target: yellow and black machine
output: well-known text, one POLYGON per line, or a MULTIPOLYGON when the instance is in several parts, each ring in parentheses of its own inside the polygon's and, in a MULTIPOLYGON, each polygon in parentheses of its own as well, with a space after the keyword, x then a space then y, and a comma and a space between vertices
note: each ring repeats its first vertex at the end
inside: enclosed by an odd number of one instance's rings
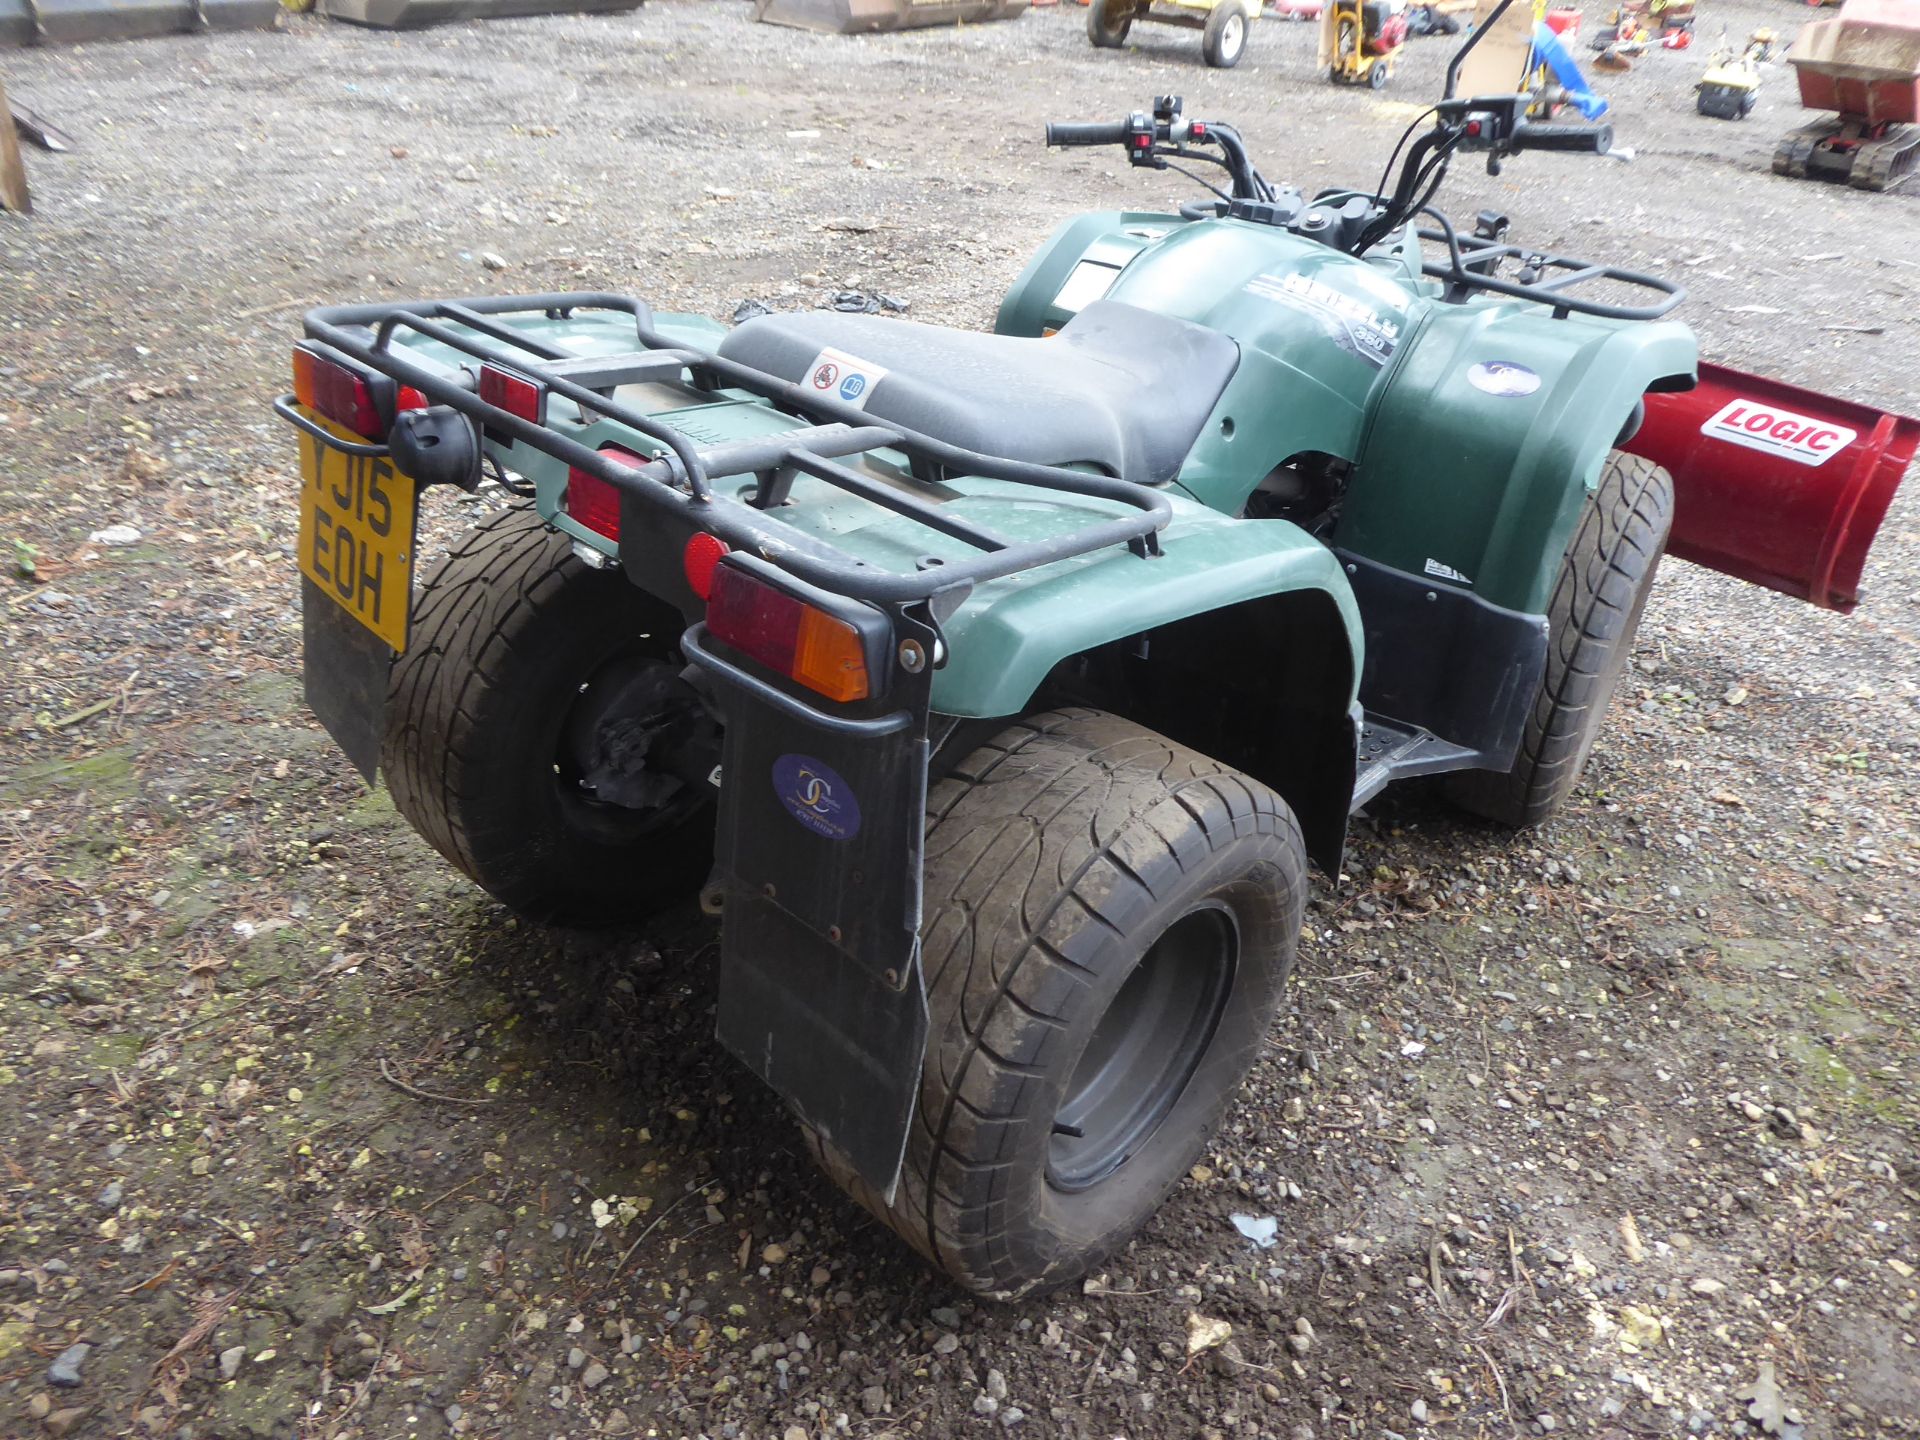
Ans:
POLYGON ((1390 0, 1330 0, 1322 12, 1319 63, 1328 66, 1332 83, 1383 88, 1390 78, 1410 28, 1405 14, 1390 0))
POLYGON ((1134 21, 1160 23, 1202 30, 1202 55, 1209 67, 1232 68, 1243 58, 1253 23, 1261 8, 1260 0, 1091 0, 1088 15, 1088 34, 1095 48, 1119 48, 1125 43, 1134 21))

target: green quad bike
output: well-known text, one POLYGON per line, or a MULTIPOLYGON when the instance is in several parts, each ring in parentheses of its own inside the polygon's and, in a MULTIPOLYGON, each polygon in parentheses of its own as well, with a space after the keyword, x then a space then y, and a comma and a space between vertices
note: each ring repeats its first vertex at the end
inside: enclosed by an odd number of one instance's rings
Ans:
POLYGON ((1852 605, 1865 553, 1920 434, 1912 422, 1700 364, 1668 281, 1508 245, 1496 216, 1465 237, 1427 204, 1454 154, 1604 149, 1607 131, 1526 121, 1525 95, 1443 100, 1388 193, 1305 194, 1262 178, 1233 128, 1183 118, 1174 100, 1114 124, 1049 126, 1051 144, 1122 146, 1136 166, 1212 157, 1229 188, 1176 214, 1103 211, 1067 221, 1013 285, 991 335, 844 313, 770 314, 731 328, 606 294, 343 305, 311 312, 279 412, 303 432, 301 561, 308 700, 348 755, 448 860, 518 913, 563 925, 630 921, 697 893, 721 917, 720 1040, 794 1109, 826 1170, 960 1286, 1006 1298, 1076 1278, 1130 1239, 1199 1156, 1268 1033, 1299 941, 1309 862, 1336 871, 1348 816, 1397 778, 1438 774, 1468 811, 1513 826, 1542 822, 1568 799, 1623 666, 1662 548, 1837 609, 1852 605), (521 500, 486 515, 413 587, 416 499, 431 485, 475 487, 489 474, 521 500))

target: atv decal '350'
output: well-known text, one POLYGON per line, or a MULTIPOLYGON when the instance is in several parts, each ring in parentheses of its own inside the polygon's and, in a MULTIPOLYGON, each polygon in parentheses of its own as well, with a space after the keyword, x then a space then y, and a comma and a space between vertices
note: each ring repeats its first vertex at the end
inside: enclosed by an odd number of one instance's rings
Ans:
POLYGON ((1244 287, 1247 293, 1303 309, 1320 319, 1336 342, 1376 367, 1382 367, 1392 356, 1402 333, 1402 318, 1379 313, 1363 301, 1298 273, 1280 275, 1260 274, 1244 287))
POLYGON ((805 387, 828 395, 856 408, 864 409, 875 385, 888 373, 886 369, 830 347, 821 350, 809 367, 804 382, 805 387))

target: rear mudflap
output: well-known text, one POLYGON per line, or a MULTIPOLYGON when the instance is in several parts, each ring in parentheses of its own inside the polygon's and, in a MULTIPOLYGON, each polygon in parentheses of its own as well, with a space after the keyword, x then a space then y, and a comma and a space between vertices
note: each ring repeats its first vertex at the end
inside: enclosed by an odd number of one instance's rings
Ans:
MULTIPOLYGON (((773 1088, 875 1189, 890 1199, 904 1152, 929 1027, 918 940, 927 773, 930 676, 895 668, 886 695, 895 708, 878 718, 851 720, 820 711, 713 653, 698 626, 684 641, 688 655, 715 681, 725 728, 715 875, 723 918, 717 1032, 726 1047, 773 1088)), ((934 654, 934 632, 926 626, 918 654, 934 654)), ((900 639, 920 629, 912 620, 895 619, 900 639)))
POLYGON ((302 607, 304 692, 309 707, 370 786, 374 783, 381 754, 389 674, 394 653, 388 645, 304 575, 300 578, 302 607))

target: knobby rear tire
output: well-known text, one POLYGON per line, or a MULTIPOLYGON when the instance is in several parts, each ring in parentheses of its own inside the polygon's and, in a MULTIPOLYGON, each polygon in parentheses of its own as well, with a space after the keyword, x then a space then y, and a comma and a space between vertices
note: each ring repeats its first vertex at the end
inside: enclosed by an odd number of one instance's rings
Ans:
POLYGON ((601 925, 638 920, 697 890, 711 868, 713 807, 708 799, 677 823, 646 831, 612 808, 584 806, 555 782, 554 759, 569 708, 588 678, 611 656, 637 647, 671 660, 683 627, 676 612, 632 585, 618 569, 594 569, 575 556, 569 538, 549 529, 529 503, 485 514, 428 574, 414 597, 410 645, 391 670, 381 767, 396 808, 437 851, 495 898, 528 918, 564 924, 601 925))
MULTIPOLYGON (((934 786, 928 802, 924 959, 932 1026, 901 1178, 890 1205, 812 1133, 820 1162, 855 1198, 961 1286, 1004 1299, 1074 1280, 1127 1243, 1200 1156, 1261 1047, 1294 959, 1306 888, 1304 847, 1293 815, 1279 795, 1232 769, 1113 715, 1075 708, 1015 723, 934 786), (1065 1178, 1075 1140, 1057 1138, 1062 1101, 1087 1094, 1081 1066, 1102 1016, 1154 1007, 1113 1003, 1131 976, 1179 981, 1188 951, 1153 948, 1167 932, 1218 934, 1233 952, 1216 990, 1182 1000, 1214 1027, 1190 1043, 1191 1069, 1141 1088, 1141 1115, 1160 1114, 1151 1128, 1130 1133, 1118 1167, 1088 1184, 1065 1178)), ((1130 1104, 1125 1082, 1115 1082, 1119 1114, 1130 1104)))

